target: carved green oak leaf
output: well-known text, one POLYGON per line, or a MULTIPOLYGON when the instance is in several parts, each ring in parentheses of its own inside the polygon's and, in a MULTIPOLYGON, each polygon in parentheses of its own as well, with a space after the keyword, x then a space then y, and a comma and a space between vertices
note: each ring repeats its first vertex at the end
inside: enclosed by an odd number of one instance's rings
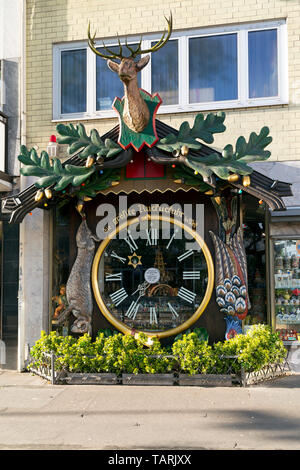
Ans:
POLYGON ((207 142, 213 139, 212 133, 223 132, 225 129, 223 122, 225 118, 225 113, 219 113, 216 115, 210 113, 205 120, 201 114, 196 116, 194 125, 191 129, 187 122, 182 123, 178 135, 173 134, 169 134, 158 142, 157 147, 167 152, 180 151, 184 144, 195 152, 186 154, 185 165, 193 170, 196 175, 199 173, 204 179, 209 177, 213 174, 224 180, 228 179, 231 173, 235 173, 241 175, 248 175, 252 173, 253 169, 248 164, 252 162, 268 160, 272 152, 264 149, 272 142, 268 127, 263 127, 258 134, 251 132, 248 142, 242 135, 236 140, 235 150, 231 144, 225 146, 222 153, 214 152, 206 156, 198 154, 201 144, 195 139, 200 138, 207 142))
POLYGON ((60 191, 66 188, 70 184, 75 187, 80 185, 86 181, 95 171, 95 167, 85 168, 87 167, 80 167, 68 164, 63 167, 59 159, 55 157, 52 160, 52 165, 48 153, 44 151, 41 152, 40 158, 34 148, 29 151, 24 144, 21 148, 21 153, 18 157, 19 161, 24 165, 20 170, 21 174, 25 176, 36 176, 40 178, 34 183, 37 188, 46 188, 50 186, 56 185, 52 188, 56 191, 60 191))
POLYGON ((87 134, 84 125, 80 123, 75 128, 72 123, 67 125, 59 124, 56 127, 57 131, 60 136, 56 139, 59 144, 68 144, 68 152, 70 155, 80 151, 78 155, 79 158, 85 159, 89 156, 97 155, 106 158, 110 158, 122 151, 122 148, 112 140, 108 138, 103 142, 96 129, 92 129, 89 137, 87 134))
MULTIPOLYGON (((248 175, 252 173, 253 169, 248 163, 267 160, 272 153, 264 148, 272 142, 272 138, 269 134, 269 127, 263 127, 258 135, 254 132, 251 133, 248 141, 242 136, 238 138, 234 150, 232 145, 228 145, 224 147, 221 158, 218 154, 214 154, 204 158, 212 171, 222 179, 227 179, 231 172, 241 175, 248 175), (209 157, 212 159, 209 161, 209 157)), ((200 162, 203 162, 202 157, 200 162)))
POLYGON ((213 134, 223 132, 227 129, 223 123, 225 119, 225 112, 221 112, 217 114, 209 113, 205 119, 203 114, 198 114, 195 119, 192 129, 187 121, 186 121, 181 124, 178 135, 171 133, 159 141, 156 145, 159 148, 168 152, 172 152, 176 150, 180 150, 183 145, 187 145, 190 149, 198 150, 201 148, 201 144, 195 139, 200 139, 207 143, 212 143, 214 140, 213 134))

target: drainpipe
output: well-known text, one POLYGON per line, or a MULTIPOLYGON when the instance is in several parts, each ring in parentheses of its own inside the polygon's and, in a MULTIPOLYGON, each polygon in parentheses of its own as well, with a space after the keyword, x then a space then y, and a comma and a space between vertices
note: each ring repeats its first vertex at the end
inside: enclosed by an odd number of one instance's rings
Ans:
MULTIPOLYGON (((19 280, 18 303, 18 372, 22 371, 24 368, 26 358, 25 351, 25 323, 26 319, 25 310, 24 283, 23 275, 24 271, 24 254, 25 224, 21 223, 20 225, 19 246, 19 280)), ((26 145, 26 0, 20 0, 20 52, 21 56, 20 71, 20 113, 21 145, 26 145)), ((20 175, 20 189, 22 192, 24 183, 22 175, 20 175)))

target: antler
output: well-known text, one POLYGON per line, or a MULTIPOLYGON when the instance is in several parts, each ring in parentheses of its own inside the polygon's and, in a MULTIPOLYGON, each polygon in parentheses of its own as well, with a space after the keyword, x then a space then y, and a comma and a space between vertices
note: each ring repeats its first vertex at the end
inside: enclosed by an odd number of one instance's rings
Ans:
POLYGON ((111 55, 107 55, 100 52, 95 46, 95 41, 96 31, 93 37, 91 36, 90 29, 90 23, 89 21, 88 28, 88 44, 89 46, 95 54, 105 59, 120 59, 120 60, 124 57, 122 53, 122 46, 119 37, 118 38, 119 49, 119 53, 115 53, 105 46, 104 42, 102 40, 103 46, 103 48, 111 55))
POLYGON ((134 57, 137 55, 155 52, 161 48, 166 44, 170 37, 171 36, 173 23, 172 15, 171 13, 169 19, 165 18, 167 22, 168 26, 168 31, 165 30, 160 40, 155 44, 151 48, 143 50, 140 49, 141 45, 141 40, 140 42, 137 49, 136 49, 134 57))
MULTIPOLYGON (((125 44, 126 48, 130 51, 130 57, 134 58, 138 55, 155 52, 164 46, 170 37, 172 32, 172 24, 173 26, 172 13, 168 20, 165 16, 168 26, 168 30, 163 32, 161 39, 155 44, 151 48, 144 50, 141 49, 142 39, 142 35, 138 45, 135 50, 127 44, 127 38, 125 44)), ((109 54, 109 55, 101 53, 95 46, 95 41, 96 31, 93 37, 91 36, 90 29, 90 21, 88 27, 88 44, 94 53, 101 57, 105 59, 117 59, 121 60, 125 57, 122 52, 123 52, 121 42, 118 36, 119 53, 115 53, 108 48, 102 40, 103 47, 109 54)))

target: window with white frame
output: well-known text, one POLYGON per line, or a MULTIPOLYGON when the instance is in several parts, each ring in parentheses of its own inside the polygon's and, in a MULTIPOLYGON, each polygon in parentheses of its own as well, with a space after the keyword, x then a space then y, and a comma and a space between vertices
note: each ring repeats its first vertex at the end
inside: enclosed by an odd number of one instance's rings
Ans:
MULTIPOLYGON (((210 110, 282 104, 288 102, 287 55, 286 24, 284 20, 277 21, 183 31, 173 31, 171 38, 163 48, 152 54, 151 61, 138 75, 140 87, 151 93, 158 92, 163 101, 158 113, 167 113, 210 110)), ((117 74, 108 69, 106 61, 93 53, 85 42, 54 45, 53 120, 75 119, 116 116, 112 108, 114 97, 123 97, 123 85, 117 74)), ((148 49, 159 39, 159 35, 145 35, 142 40, 141 49, 148 49)), ((139 41, 140 37, 127 37, 128 45, 135 47, 139 41)), ((117 40, 105 40, 105 45, 112 50, 117 47, 117 40)), ((103 43, 99 40, 99 50, 103 52, 103 43)))

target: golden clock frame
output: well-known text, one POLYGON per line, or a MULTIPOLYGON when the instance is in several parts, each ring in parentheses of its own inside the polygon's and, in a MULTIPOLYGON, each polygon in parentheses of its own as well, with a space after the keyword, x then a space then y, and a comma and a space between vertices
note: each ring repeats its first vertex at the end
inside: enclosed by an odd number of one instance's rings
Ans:
POLYGON ((201 315, 203 313, 209 302, 213 291, 214 283, 214 267, 211 254, 206 244, 200 235, 188 226, 177 220, 162 216, 149 215, 141 217, 137 217, 118 226, 114 231, 109 234, 107 238, 102 241, 95 255, 92 268, 92 283, 94 295, 98 306, 101 312, 113 326, 123 333, 132 335, 140 333, 144 333, 149 337, 163 338, 176 335, 189 328, 201 315), (162 332, 155 332, 135 330, 129 327, 124 323, 116 319, 110 312, 106 306, 99 291, 98 280, 98 270, 101 257, 105 249, 110 242, 112 238, 125 228, 146 220, 158 220, 172 223, 187 232, 196 240, 203 251, 206 261, 208 269, 208 281, 206 291, 203 299, 200 305, 191 317, 179 326, 162 332))

